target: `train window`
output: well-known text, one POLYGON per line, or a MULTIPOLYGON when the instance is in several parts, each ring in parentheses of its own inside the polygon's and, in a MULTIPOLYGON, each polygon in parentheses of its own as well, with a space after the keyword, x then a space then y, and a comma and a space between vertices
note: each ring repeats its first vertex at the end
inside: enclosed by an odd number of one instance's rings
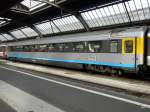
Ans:
POLYGON ((49 45, 44 44, 43 45, 39 45, 39 52, 47 52, 48 48, 47 50, 48 46, 49 45))
POLYGON ((133 40, 126 40, 125 43, 125 53, 133 53, 134 46, 133 45, 133 40))
POLYGON ((110 44, 110 52, 113 53, 118 53, 118 41, 111 41, 110 44))
POLYGON ((49 44, 48 49, 49 53, 50 52, 55 50, 55 48, 53 44, 49 44))
POLYGON ((4 50, 4 48, 2 47, 0 47, 0 52, 3 52, 4 50))
POLYGON ((22 51, 23 51, 23 46, 16 46, 15 49, 15 51, 19 51, 17 52, 22 51))
POLYGON ((34 51, 38 52, 39 50, 39 45, 34 45, 34 51))
POLYGON ((93 41, 88 43, 88 48, 89 52, 93 53, 97 53, 101 52, 102 46, 102 41, 93 41))
POLYGON ((59 50, 59 45, 57 44, 49 44, 48 49, 49 52, 58 52, 59 50))
POLYGON ((65 43, 64 46, 64 52, 72 52, 73 50, 73 44, 71 43, 65 43))
POLYGON ((31 50, 29 46, 27 45, 24 46, 24 51, 27 52, 29 52, 31 50))
POLYGON ((62 43, 58 44, 57 44, 60 52, 63 52, 64 50, 64 44, 62 43))
POLYGON ((74 52, 84 52, 85 51, 85 47, 84 42, 75 42, 77 43, 73 43, 74 48, 73 49, 74 52))
POLYGON ((30 45, 30 50, 31 52, 35 52, 35 45, 30 45))
POLYGON ((54 48, 55 53, 56 52, 59 52, 59 44, 55 43, 57 44, 53 44, 54 48))
POLYGON ((9 46, 8 49, 11 53, 12 50, 13 53, 14 49, 14 46, 9 46))

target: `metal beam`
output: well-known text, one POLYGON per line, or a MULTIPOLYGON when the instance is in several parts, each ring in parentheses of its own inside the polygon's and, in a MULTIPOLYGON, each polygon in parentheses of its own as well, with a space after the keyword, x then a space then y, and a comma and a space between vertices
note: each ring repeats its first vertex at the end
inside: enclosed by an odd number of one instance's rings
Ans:
POLYGON ((2 38, 3 36, 8 42, 8 39, 1 33, 2 38))
POLYGON ((12 37, 13 37, 14 40, 18 40, 16 37, 9 32, 5 32, 12 37))
POLYGON ((41 39, 43 36, 41 32, 32 24, 28 25, 26 25, 35 31, 41 39))
POLYGON ((28 35, 27 35, 20 29, 17 30, 21 31, 22 34, 26 36, 27 39, 28 37, 28 35))
POLYGON ((11 21, 8 19, 4 18, 0 18, 0 21, 11 21))
POLYGON ((78 12, 74 11, 73 11, 66 8, 60 6, 52 2, 50 2, 47 0, 32 0, 35 1, 39 1, 37 2, 45 3, 49 5, 53 6, 62 10, 71 14, 76 15, 74 14, 78 12))
POLYGON ((18 4, 12 7, 10 10, 16 12, 20 13, 27 14, 29 15, 30 13, 29 8, 28 8, 20 3, 21 4, 18 4))
MULTIPOLYGON (((34 30, 38 35, 40 38, 43 37, 42 33, 32 24, 26 23, 19 21, 14 20, 15 22, 24 26, 27 26, 34 30)), ((9 35, 12 35, 10 36, 15 37, 17 40, 17 38, 10 33, 8 31, 9 35)))
POLYGON ((32 1, 37 1, 49 4, 50 5, 60 9, 61 10, 73 15, 77 18, 86 30, 86 31, 90 31, 90 27, 88 25, 79 12, 70 10, 70 9, 65 8, 58 5, 52 2, 50 2, 47 0, 34 0, 32 1))
POLYGON ((62 32, 60 28, 51 20, 49 21, 52 22, 59 31, 60 32, 62 32))
POLYGON ((80 22, 86 30, 86 31, 90 32, 90 27, 89 26, 81 15, 80 13, 75 15, 76 17, 80 22))
POLYGON ((130 25, 132 22, 131 18, 126 5, 124 1, 123 3, 125 10, 126 13, 129 20, 130 25))

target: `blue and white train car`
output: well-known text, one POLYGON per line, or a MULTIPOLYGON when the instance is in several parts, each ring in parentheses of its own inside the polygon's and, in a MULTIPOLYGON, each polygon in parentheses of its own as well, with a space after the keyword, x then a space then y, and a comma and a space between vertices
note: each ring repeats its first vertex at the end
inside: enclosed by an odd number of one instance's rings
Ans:
POLYGON ((128 71, 133 72, 137 72, 142 70, 146 71, 149 70, 150 60, 150 51, 149 46, 150 48, 149 28, 144 26, 145 27, 140 27, 124 28, 120 29, 103 31, 99 31, 87 33, 82 33, 59 36, 37 39, 21 41, 22 42, 13 42, 7 43, 8 49, 8 59, 14 60, 18 60, 28 62, 38 63, 66 67, 77 68, 92 69, 105 72, 107 71, 114 72, 128 71))

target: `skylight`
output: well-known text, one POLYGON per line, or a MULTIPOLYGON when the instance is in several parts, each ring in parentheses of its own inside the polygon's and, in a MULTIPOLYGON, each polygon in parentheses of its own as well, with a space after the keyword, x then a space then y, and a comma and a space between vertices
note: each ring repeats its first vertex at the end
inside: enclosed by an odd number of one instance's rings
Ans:
POLYGON ((53 20, 41 23, 35 25, 39 31, 43 34, 50 34, 62 32, 71 31, 83 29, 83 27, 81 23, 79 21, 75 16, 68 16, 66 17, 58 18, 53 20))
POLYGON ((9 35, 5 33, 1 35, 3 35, 3 37, 4 37, 8 40, 14 40, 12 39, 14 38, 9 35))
POLYGON ((97 27, 111 25, 117 24, 130 22, 143 20, 150 19, 150 0, 129 0, 131 1, 127 1, 124 3, 119 3, 117 4, 104 7, 104 6, 102 7, 100 6, 92 10, 86 11, 81 12, 82 17, 84 18, 90 27, 97 27))
POLYGON ((56 27, 57 25, 62 32, 68 31, 71 31, 76 30, 83 29, 83 27, 81 23, 79 21, 75 16, 69 16, 67 17, 66 17, 54 20, 53 22, 56 24, 56 27))
MULTIPOLYGON (((20 3, 22 4, 29 8, 30 11, 32 11, 45 5, 46 5, 46 3, 32 0, 25 0, 20 3)), ((44 1, 45 0, 43 0, 43 1, 44 1)))
POLYGON ((43 34, 51 34, 55 33, 60 32, 58 28, 57 29, 56 25, 53 24, 55 23, 48 21, 40 24, 38 24, 36 25, 37 29, 43 34))
POLYGON ((4 18, 0 17, 0 25, 6 23, 6 22, 11 20, 12 19, 4 18))
POLYGON ((9 32, 14 36, 19 39, 22 38, 27 38, 27 37, 22 31, 18 30, 14 30, 14 31, 9 32))
POLYGON ((0 41, 7 41, 7 39, 2 35, 0 35, 0 41))
POLYGON ((29 37, 38 36, 38 34, 32 29, 28 27, 27 27, 20 29, 20 30, 29 37))

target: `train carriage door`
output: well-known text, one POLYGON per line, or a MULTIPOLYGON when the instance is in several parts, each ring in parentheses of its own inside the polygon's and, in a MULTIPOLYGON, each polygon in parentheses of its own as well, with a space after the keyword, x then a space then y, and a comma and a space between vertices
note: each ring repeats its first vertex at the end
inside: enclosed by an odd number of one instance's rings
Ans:
POLYGON ((123 38, 122 43, 122 64, 124 67, 135 68, 136 68, 136 50, 135 52, 136 48, 135 50, 136 46, 135 42, 136 44, 136 38, 123 38))
POLYGON ((145 44, 148 44, 146 45, 145 45, 145 49, 147 49, 147 53, 145 54, 146 56, 144 57, 147 57, 147 63, 149 67, 150 65, 150 28, 149 30, 145 44))

